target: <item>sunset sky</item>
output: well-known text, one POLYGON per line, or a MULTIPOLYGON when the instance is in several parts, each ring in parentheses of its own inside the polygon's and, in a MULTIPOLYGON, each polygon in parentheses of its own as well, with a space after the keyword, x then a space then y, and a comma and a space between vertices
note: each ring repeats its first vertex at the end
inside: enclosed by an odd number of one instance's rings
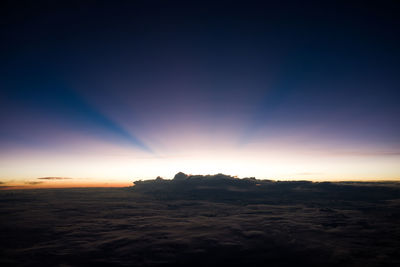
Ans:
POLYGON ((63 5, 57 2, 39 6, 32 3, 1 7, 0 81, 0 186, 47 186, 130 185, 133 180, 159 177, 171 178, 179 171, 195 174, 224 173, 241 177, 254 176, 261 179, 360 180, 400 179, 400 23, 399 10, 387 3, 377 6, 355 5, 321 4, 313 5, 283 1, 242 5, 231 1, 205 6, 203 1, 175 4, 169 2, 127 1, 117 5, 100 4, 95 7, 78 1, 63 5))

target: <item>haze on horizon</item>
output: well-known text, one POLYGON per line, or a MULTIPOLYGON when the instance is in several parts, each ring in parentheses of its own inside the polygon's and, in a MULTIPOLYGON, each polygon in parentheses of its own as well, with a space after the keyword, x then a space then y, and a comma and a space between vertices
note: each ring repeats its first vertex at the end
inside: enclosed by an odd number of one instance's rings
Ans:
POLYGON ((394 180, 400 178, 400 92, 399 88, 400 36, 398 9, 391 2, 372 6, 366 4, 290 3, 283 2, 246 4, 221 2, 210 5, 190 3, 173 4, 165 2, 156 5, 136 1, 117 4, 105 3, 94 6, 79 2, 21 6, 6 4, 1 8, 0 119, 0 185, 50 186, 81 185, 128 185, 135 179, 152 179, 158 176, 170 178, 179 171, 194 174, 213 174, 218 173, 263 179, 330 180, 394 180))

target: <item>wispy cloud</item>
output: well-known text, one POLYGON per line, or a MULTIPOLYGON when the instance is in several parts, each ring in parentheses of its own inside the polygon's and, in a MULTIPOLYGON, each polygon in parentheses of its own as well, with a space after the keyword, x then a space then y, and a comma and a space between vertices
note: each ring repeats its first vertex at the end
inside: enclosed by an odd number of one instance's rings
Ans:
POLYGON ((384 156, 400 156, 400 151, 337 151, 335 152, 331 152, 332 155, 347 156, 358 156, 365 157, 384 156))
POLYGON ((40 184, 45 182, 39 181, 27 181, 29 182, 25 182, 25 184, 34 185, 40 184))
POLYGON ((62 180, 71 179, 73 178, 63 177, 41 177, 36 179, 45 180, 62 180))

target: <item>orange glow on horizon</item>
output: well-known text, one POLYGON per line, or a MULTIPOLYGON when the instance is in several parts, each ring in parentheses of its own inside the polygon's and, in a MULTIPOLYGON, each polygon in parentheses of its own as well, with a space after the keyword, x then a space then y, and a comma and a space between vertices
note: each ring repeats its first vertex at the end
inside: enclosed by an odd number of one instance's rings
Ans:
POLYGON ((4 190, 25 189, 39 189, 72 188, 113 188, 126 187, 133 186, 133 183, 121 182, 109 183, 93 182, 87 183, 89 182, 79 182, 63 183, 50 182, 46 183, 36 184, 35 185, 16 183, 12 183, 8 184, 5 186, 0 187, 0 190, 4 190))
POLYGON ((400 155, 393 149, 376 146, 369 147, 345 144, 303 143, 284 136, 254 141, 250 143, 238 145, 236 136, 227 134, 225 139, 221 138, 212 141, 196 136, 166 136, 164 142, 160 139, 149 143, 154 153, 149 153, 130 147, 94 140, 87 141, 69 147, 42 149, 15 148, 0 155, 0 188, 55 188, 78 187, 118 187, 131 186, 133 181, 152 179, 158 176, 170 179, 178 172, 182 172, 203 175, 220 173, 240 177, 255 177, 259 179, 282 180, 346 181, 400 180, 400 155), (62 178, 51 180, 42 179, 49 176, 62 178), (159 146, 159 150, 154 149, 159 146))

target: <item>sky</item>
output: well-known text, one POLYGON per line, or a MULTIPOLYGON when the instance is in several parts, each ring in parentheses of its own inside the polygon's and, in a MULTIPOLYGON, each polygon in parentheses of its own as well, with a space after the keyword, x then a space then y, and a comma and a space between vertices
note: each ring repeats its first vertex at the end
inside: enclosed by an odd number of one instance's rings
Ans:
POLYGON ((172 178, 179 170, 191 174, 207 174, 222 173, 244 177, 254 176, 261 179, 356 180, 391 180, 400 178, 400 64, 400 25, 399 8, 394 1, 380 1, 370 5, 360 1, 314 3, 303 1, 188 1, 184 3, 169 1, 67 1, 33 1, 25 2, 5 1, 0 9, 0 185, 41 186, 128 185, 134 180, 161 177, 172 178))

